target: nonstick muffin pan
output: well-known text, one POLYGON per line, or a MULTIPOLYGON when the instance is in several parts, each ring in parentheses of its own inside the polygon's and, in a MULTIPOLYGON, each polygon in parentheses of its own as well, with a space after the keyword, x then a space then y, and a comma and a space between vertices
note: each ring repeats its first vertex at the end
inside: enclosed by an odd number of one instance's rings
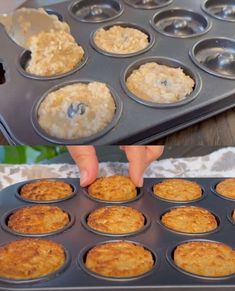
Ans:
MULTIPOLYGON (((123 110, 118 108, 121 112, 119 121, 111 124, 112 130, 97 135, 87 139, 78 139, 66 142, 72 144, 87 143, 91 142, 98 145, 105 144, 118 144, 147 143, 210 117, 235 106, 234 66, 234 23, 226 19, 222 20, 210 15, 204 11, 204 0, 189 1, 185 0, 128 0, 122 1, 114 0, 110 1, 104 0, 80 0, 70 1, 44 7, 58 15, 70 25, 72 33, 78 43, 84 48, 86 56, 82 65, 76 70, 58 78, 43 80, 25 75, 23 68, 29 54, 9 39, 2 26, 0 26, 0 37, 1 41, 0 54, 0 62, 4 64, 6 83, 0 85, 0 120, 11 138, 13 144, 47 144, 51 143, 64 144, 62 140, 50 140, 37 132, 33 125, 33 120, 36 113, 34 109, 44 94, 52 88, 71 81, 83 79, 94 80, 104 82, 114 89, 123 105, 123 110), (166 60, 166 64, 174 67, 178 63, 182 65, 186 72, 192 72, 192 76, 198 76, 194 90, 183 102, 167 106, 155 104, 144 104, 137 98, 132 98, 131 93, 125 91, 121 83, 128 68, 144 59, 152 58, 166 60), (105 54, 92 45, 92 34, 102 27, 109 27, 118 23, 136 25, 148 32, 151 43, 150 47, 139 54, 120 57, 105 54), (170 36, 163 33, 165 24, 171 21, 170 30, 170 36), (206 62, 198 57, 206 51, 209 55, 206 62), (219 57, 213 53, 213 47, 220 47, 219 57), (163 31, 159 32, 156 23, 163 23, 163 31), (222 35, 223 39, 217 43, 222 35)), ((215 6, 220 2, 225 6, 234 2, 226 1, 207 1, 207 6, 215 6)), ((41 7, 40 1, 30 0, 23 6, 30 7, 41 7)))
MULTIPOLYGON (((55 205, 62 208, 73 217, 75 222, 63 232, 43 237, 59 243, 66 249, 71 260, 61 273, 33 283, 27 282, 19 283, 3 282, 0 278, 0 290, 111 290, 197 290, 200 286, 201 290, 235 290, 235 275, 219 278, 199 277, 177 269, 172 260, 172 252, 176 246, 184 242, 194 240, 201 240, 221 242, 235 248, 234 234, 235 230, 235 224, 231 219, 232 212, 235 207, 235 201, 225 199, 215 193, 216 184, 226 178, 195 178, 189 179, 199 184, 204 192, 202 198, 196 201, 184 203, 176 203, 160 199, 153 194, 152 189, 153 185, 164 179, 145 179, 144 186, 141 191, 142 195, 136 200, 122 205, 135 208, 142 212, 146 218, 146 224, 142 231, 123 236, 107 235, 92 231, 86 226, 86 217, 92 211, 100 207, 113 205, 113 203, 103 203, 86 196, 87 189, 79 188, 79 179, 59 179, 71 184, 74 187, 76 194, 68 199, 55 203, 49 203, 49 205, 55 205), (155 264, 152 270, 142 276, 126 279, 108 278, 93 274, 84 265, 84 257, 90 248, 101 243, 121 240, 129 241, 142 245, 147 249, 151 251, 155 260, 155 264), (184 234, 169 230, 159 222, 161 215, 172 208, 182 206, 198 206, 208 210, 215 215, 219 224, 218 229, 202 234, 184 234)), ((5 227, 6 215, 17 208, 36 204, 19 199, 18 191, 28 180, 5 188, 0 193, 0 211, 1 217, 0 246, 23 237, 8 231, 5 227)))

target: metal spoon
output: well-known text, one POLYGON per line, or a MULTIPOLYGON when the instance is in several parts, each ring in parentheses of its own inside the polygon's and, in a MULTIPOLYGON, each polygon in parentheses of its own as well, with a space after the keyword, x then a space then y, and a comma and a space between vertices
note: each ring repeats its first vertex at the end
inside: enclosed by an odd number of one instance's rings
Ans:
POLYGON ((4 25, 6 31, 11 39, 16 43, 22 47, 28 49, 28 41, 32 36, 37 34, 43 31, 49 31, 52 29, 57 31, 62 30, 70 33, 70 29, 67 23, 59 21, 58 17, 55 15, 49 15, 45 10, 41 8, 37 9, 29 8, 21 8, 16 10, 10 14, 4 14, 0 15, 0 24, 4 25))

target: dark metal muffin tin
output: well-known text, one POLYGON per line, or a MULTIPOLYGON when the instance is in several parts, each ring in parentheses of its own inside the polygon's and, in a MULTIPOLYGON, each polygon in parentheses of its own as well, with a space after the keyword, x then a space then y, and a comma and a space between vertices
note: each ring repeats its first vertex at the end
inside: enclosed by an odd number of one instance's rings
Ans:
MULTIPOLYGON (((1 41, 0 60, 6 69, 6 83, 0 86, 0 120, 8 134, 12 143, 17 144, 47 144, 52 143, 61 144, 65 141, 48 140, 34 129, 32 120, 34 114, 32 110, 33 106, 47 91, 63 82, 82 79, 90 79, 104 82, 112 87, 123 102, 123 111, 119 123, 113 124, 113 129, 103 135, 99 135, 86 139, 78 139, 73 143, 92 143, 97 145, 114 144, 148 143, 159 138, 208 118, 235 106, 235 91, 234 80, 228 79, 224 76, 215 76, 211 73, 203 70, 190 59, 189 53, 197 42, 205 39, 223 37, 234 38, 234 24, 229 21, 223 21, 207 15, 202 8, 204 0, 169 0, 119 0, 91 0, 87 1, 82 0, 77 2, 69 1, 46 6, 50 11, 59 14, 70 25, 72 33, 76 40, 86 51, 88 59, 82 68, 61 78, 46 80, 32 79, 20 73, 17 69, 17 64, 24 50, 16 45, 5 33, 4 28, 0 25, 0 37, 1 41), (123 89, 121 83, 125 71, 131 64, 139 61, 144 58, 169 58, 181 64, 195 75, 199 75, 201 80, 201 88, 196 98, 189 97, 177 106, 145 106, 141 100, 132 100, 123 89), (92 47, 90 42, 91 36, 97 29, 106 25, 111 25, 118 22, 136 24, 154 36, 155 41, 152 47, 140 54, 123 58, 118 58, 102 54, 92 47), (192 16, 192 11, 206 19, 211 23, 211 28, 206 34, 187 38, 173 38, 157 32, 150 23, 156 13, 168 10, 176 11, 185 10, 192 16), (103 22, 85 22, 77 19, 78 14, 73 16, 71 10, 81 7, 96 7, 96 13, 100 12, 104 16, 102 7, 111 11, 117 11, 117 18, 103 22)), ((39 7, 46 1, 31 0, 25 3, 25 7, 39 7)), ((94 16, 93 21, 103 21, 99 19, 94 16)), ((226 47, 221 50, 226 53, 226 47)))
MULTIPOLYGON (((72 260, 64 271, 57 276, 47 278, 43 281, 36 282, 32 285, 31 282, 17 283, 6 283, 0 280, 0 290, 54 290, 52 291, 61 290, 134 290, 198 290, 199 286, 202 291, 233 290, 235 289, 235 274, 231 276, 213 279, 208 277, 202 278, 177 269, 172 261, 172 252, 176 246, 186 241, 197 240, 205 240, 221 242, 235 248, 235 242, 234 238, 235 226, 231 219, 231 215, 232 211, 235 207, 235 200, 231 201, 223 198, 215 194, 213 190, 216 184, 225 178, 196 178, 188 179, 198 183, 206 193, 201 200, 188 203, 177 203, 164 201, 153 195, 152 190, 153 184, 158 183, 163 179, 145 179, 143 190, 143 195, 137 200, 124 205, 135 208, 142 212, 149 219, 149 225, 141 232, 124 237, 120 236, 115 236, 107 237, 106 235, 95 233, 87 229, 84 225, 84 217, 93 210, 108 205, 88 198, 83 189, 79 187, 79 179, 58 179, 70 183, 76 190, 76 195, 69 199, 52 204, 60 207, 75 217, 75 222, 70 228, 63 232, 46 238, 62 244, 71 256, 72 260), (84 265, 84 257, 90 248, 100 243, 115 241, 125 240, 140 244, 152 252, 156 260, 154 268, 149 272, 142 276, 126 279, 108 278, 93 274, 86 269, 84 265), (171 231, 159 223, 159 219, 163 213, 171 208, 182 206, 196 206, 204 208, 216 215, 220 222, 218 230, 203 234, 187 234, 171 231)), ((25 181, 6 188, 0 192, 0 211, 1 217, 16 208, 31 205, 35 203, 28 203, 18 198, 17 193, 21 186, 29 181, 25 181)), ((0 231, 0 245, 22 238, 1 228, 0 231)))

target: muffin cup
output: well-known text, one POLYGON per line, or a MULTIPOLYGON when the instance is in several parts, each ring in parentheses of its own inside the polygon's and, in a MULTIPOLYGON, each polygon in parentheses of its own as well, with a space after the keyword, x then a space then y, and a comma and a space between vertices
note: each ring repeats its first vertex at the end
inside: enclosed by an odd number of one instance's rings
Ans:
POLYGON ((82 59, 75 67, 75 68, 65 73, 60 74, 51 76, 41 76, 33 74, 27 72, 26 69, 28 63, 31 58, 31 52, 28 50, 24 50, 18 59, 16 65, 18 70, 23 76, 28 78, 31 79, 44 81, 49 80, 54 80, 66 77, 73 74, 82 68, 86 63, 88 59, 88 54, 87 56, 86 50, 82 59))
POLYGON ((83 4, 87 4, 88 0, 79 0, 71 3, 68 8, 70 14, 75 20, 83 22, 94 23, 99 23, 107 21, 110 21, 118 17, 123 13, 124 9, 124 7, 121 1, 115 0, 89 0, 89 6, 83 4))
POLYGON ((232 216, 233 216, 233 214, 235 211, 235 207, 232 209, 230 209, 227 215, 228 220, 235 226, 235 221, 232 216))
POLYGON ((192 60, 199 68, 212 75, 226 79, 235 80, 235 40, 230 38, 218 37, 213 38, 208 38, 198 41, 192 48, 189 53, 192 60))
POLYGON ((121 99, 113 88, 106 84, 110 91, 115 103, 116 107, 116 111, 114 115, 113 119, 105 128, 94 134, 88 137, 85 137, 73 139, 61 139, 50 135, 45 131, 41 127, 38 121, 37 114, 42 101, 46 98, 48 94, 61 88, 66 86, 71 85, 78 83, 82 83, 87 84, 95 80, 79 79, 65 82, 55 86, 50 89, 45 93, 43 95, 40 99, 36 101, 32 109, 31 117, 31 121, 35 130, 37 134, 45 140, 50 142, 50 143, 62 145, 69 145, 88 144, 93 141, 105 135, 110 131, 114 129, 118 122, 121 117, 123 108, 123 103, 121 99))
POLYGON ((69 229, 74 224, 75 220, 75 219, 74 215, 68 212, 61 208, 61 210, 62 210, 68 214, 69 218, 69 223, 62 228, 59 229, 51 232, 36 234, 38 233, 29 234, 31 233, 24 233, 16 231, 10 228, 7 224, 10 217, 13 214, 18 210, 29 206, 23 206, 9 211, 2 216, 0 223, 1 223, 1 227, 6 231, 14 235, 25 237, 44 237, 56 235, 61 233, 69 229))
MULTIPOLYGON (((188 204, 192 203, 197 202, 205 198, 207 194, 206 193, 204 189, 201 185, 196 182, 200 187, 202 191, 202 193, 201 197, 198 198, 193 200, 179 201, 165 199, 161 197, 154 194, 154 190, 153 189, 154 185, 158 184, 164 181, 164 180, 168 180, 171 178, 167 178, 163 180, 158 182, 159 183, 154 183, 151 187, 149 191, 150 191, 151 195, 155 198, 160 200, 164 202, 178 204, 188 204)), ((177 208, 176 206, 175 208, 177 208)))
POLYGON ((223 199, 235 202, 235 199, 224 196, 216 191, 216 186, 221 182, 228 179, 229 178, 223 178, 225 179, 221 180, 212 186, 211 187, 212 192, 216 195, 223 199))
POLYGON ((63 16, 58 12, 52 9, 48 8, 47 8, 44 10, 48 13, 46 14, 53 15, 57 16, 57 17, 59 21, 63 22, 64 20, 63 16))
POLYGON ((87 188, 83 188, 82 191, 86 197, 96 202, 99 202, 105 204, 115 204, 113 205, 118 204, 116 205, 120 204, 124 204, 134 202, 138 200, 142 197, 143 193, 143 192, 144 191, 139 188, 137 188, 137 196, 133 198, 128 200, 114 201, 105 200, 96 198, 92 196, 88 193, 88 189, 87 188))
MULTIPOLYGON (((198 208, 197 206, 178 206, 176 207, 171 207, 165 210, 160 216, 159 220, 156 221, 162 226, 162 227, 171 232, 177 234, 189 236, 203 236, 212 234, 219 231, 220 230, 222 226, 221 224, 221 220, 218 215, 216 215, 210 210, 203 208, 204 209, 209 211, 215 218, 217 222, 217 226, 216 229, 205 232, 197 233, 193 233, 178 231, 170 228, 163 223, 161 219, 162 219, 163 215, 167 213, 172 210, 179 208, 191 207, 198 208)), ((199 208, 202 208, 200 205, 199 208)))
MULTIPOLYGON (((15 194, 15 195, 17 198, 26 202, 28 202, 36 204, 48 204, 62 202, 69 199, 73 197, 77 194, 78 189, 77 188, 74 183, 70 183, 64 182, 70 185, 73 189, 73 192, 67 196, 59 199, 50 200, 46 200, 40 201, 42 200, 34 200, 26 198, 22 196, 21 197, 20 191, 22 187, 26 184, 29 184, 36 181, 41 180, 45 180, 45 178, 43 179, 37 179, 29 180, 26 182, 22 182, 22 183, 18 188, 16 193, 15 194)), ((61 179, 51 178, 53 179, 48 179, 46 180, 55 181, 61 181, 61 179)))
POLYGON ((207 33, 211 29, 212 25, 210 21, 203 15, 196 12, 192 10, 180 8, 174 8, 172 9, 166 9, 156 13, 151 20, 150 23, 155 30, 160 33, 167 36, 177 38, 189 38, 202 35, 207 33), (168 20, 171 19, 171 21, 168 20))
POLYGON ((201 5, 202 10, 214 18, 225 21, 231 22, 235 22, 235 1, 233 0, 205 0, 201 5))
MULTIPOLYGON (((2 282, 12 284, 29 284, 36 283, 42 281, 46 281, 50 280, 64 272, 67 269, 71 262, 71 256, 68 250, 63 246, 63 247, 65 254, 65 261, 63 265, 59 268, 53 272, 50 273, 41 277, 36 278, 32 279, 22 279, 16 280, 18 279, 12 279, 0 277, 0 282, 2 282)), ((4 244, 0 246, 2 247, 6 244, 4 242, 4 244)))
POLYGON ((90 38, 90 42, 93 48, 100 53, 107 56, 111 56, 117 58, 126 58, 142 54, 146 52, 152 48, 155 42, 155 38, 153 34, 148 31, 148 30, 144 28, 139 25, 133 23, 121 22, 117 22, 115 23, 109 24, 99 28, 91 34, 90 38), (123 54, 114 53, 110 52, 104 50, 98 46, 96 44, 94 40, 95 33, 100 29, 102 28, 105 30, 107 30, 116 25, 126 28, 131 28, 136 29, 144 33, 148 36, 148 39, 149 43, 147 47, 139 51, 131 53, 123 54))
POLYGON ((203 276, 188 272, 181 268, 177 266, 174 262, 174 252, 177 246, 179 246, 185 243, 192 242, 204 242, 221 243, 225 245, 227 245, 223 242, 215 241, 214 240, 200 239, 191 239, 193 240, 188 240, 180 242, 171 247, 170 246, 167 250, 166 257, 168 262, 171 266, 172 267, 182 274, 190 276, 195 278, 209 280, 213 280, 217 281, 234 278, 235 277, 235 273, 230 275, 217 277, 203 276))
POLYGON ((95 244, 89 246, 82 249, 78 257, 78 264, 81 268, 83 271, 92 276, 97 278, 106 280, 111 281, 117 281, 122 282, 135 280, 143 278, 151 274, 159 267, 160 263, 160 257, 154 252, 149 248, 142 244, 141 243, 127 240, 108 240, 110 241, 105 241, 95 244), (136 245, 140 245, 144 247, 147 250, 151 252, 154 262, 152 269, 141 275, 134 276, 128 277, 112 277, 100 275, 88 269, 85 265, 85 261, 88 251, 90 251, 93 247, 104 244, 110 243, 114 243, 115 242, 127 242, 132 243, 136 245))
POLYGON ((139 103, 150 107, 163 109, 164 108, 174 108, 176 107, 185 105, 194 100, 198 95, 201 89, 201 79, 198 73, 194 72, 190 69, 180 62, 174 59, 163 57, 147 57, 138 60, 129 65, 121 74, 121 84, 123 89, 128 96, 139 103), (194 89, 191 94, 184 99, 180 101, 172 103, 159 103, 146 100, 140 98, 135 95, 131 92, 129 90, 126 84, 126 81, 133 71, 137 69, 142 65, 143 65, 150 62, 154 62, 160 65, 165 65, 173 68, 177 68, 181 67, 185 73, 191 77, 195 82, 195 86, 194 89))
MULTIPOLYGON (((82 224, 84 228, 91 232, 96 234, 99 235, 111 237, 124 237, 138 235, 142 233, 147 230, 150 226, 151 225, 151 221, 149 216, 141 212, 145 219, 144 226, 140 229, 133 232, 125 233, 108 233, 104 232, 94 229, 87 224, 87 220, 89 215, 94 211, 97 209, 93 209, 93 210, 86 214, 82 216, 81 221, 82 224)), ((106 206, 106 208, 109 207, 113 207, 111 206, 106 206)))
POLYGON ((163 3, 159 3, 157 0, 154 4, 154 0, 147 1, 143 0, 142 1, 136 0, 124 0, 125 3, 134 8, 139 9, 146 9, 150 10, 151 9, 155 9, 162 8, 171 4, 174 0, 170 0, 160 1, 163 3), (138 3, 143 2, 140 4, 138 3))

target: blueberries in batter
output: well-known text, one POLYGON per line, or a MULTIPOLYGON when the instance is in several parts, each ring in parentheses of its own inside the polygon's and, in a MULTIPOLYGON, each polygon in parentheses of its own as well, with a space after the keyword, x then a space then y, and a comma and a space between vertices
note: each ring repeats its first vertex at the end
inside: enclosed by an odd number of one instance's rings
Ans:
POLYGON ((83 115, 86 111, 86 109, 87 105, 83 103, 71 103, 71 104, 68 108, 67 113, 68 117, 72 119, 76 115, 83 115))

